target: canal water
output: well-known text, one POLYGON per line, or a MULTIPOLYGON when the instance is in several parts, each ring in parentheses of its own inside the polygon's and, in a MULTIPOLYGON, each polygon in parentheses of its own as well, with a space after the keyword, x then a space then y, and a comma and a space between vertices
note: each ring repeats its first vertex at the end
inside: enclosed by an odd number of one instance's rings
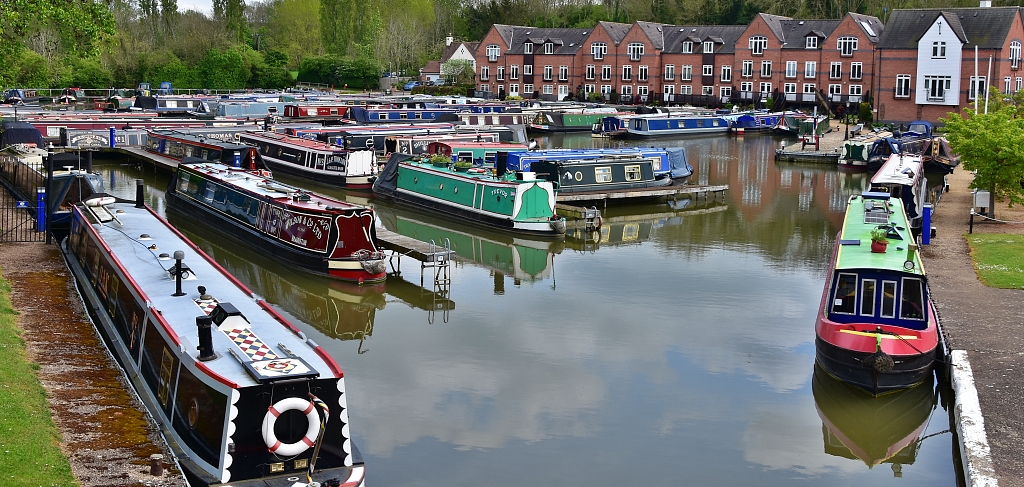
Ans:
MULTIPOLYGON (((782 140, 762 135, 655 141, 656 146, 684 146, 695 171, 692 183, 729 185, 729 191, 716 197, 608 205, 600 232, 572 231, 564 241, 517 237, 478 228, 338 190, 310 189, 378 207, 381 227, 453 248, 459 257, 447 285, 433 285, 433 271, 406 257, 384 285, 356 287, 297 272, 273 258, 227 244, 212 231, 179 227, 252 289, 298 322, 301 329, 334 356, 345 371, 352 433, 365 459, 369 486, 669 485, 820 486, 963 486, 948 409, 951 395, 944 386, 932 384, 874 399, 814 370, 814 324, 833 241, 841 224, 847 196, 868 189, 867 175, 842 173, 831 167, 775 163, 772 156, 782 140)), ((163 214, 167 176, 129 166, 108 165, 99 167, 117 195, 133 198, 136 177, 146 180, 149 203, 163 214)), ((588 147, 621 144, 585 134, 538 138, 543 147, 588 147)))

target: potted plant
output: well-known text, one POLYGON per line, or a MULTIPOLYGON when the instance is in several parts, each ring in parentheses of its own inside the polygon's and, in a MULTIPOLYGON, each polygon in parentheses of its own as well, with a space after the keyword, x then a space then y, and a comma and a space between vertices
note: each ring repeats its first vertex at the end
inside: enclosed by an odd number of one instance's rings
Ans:
POLYGON ((452 162, 450 157, 443 154, 435 154, 430 157, 430 162, 433 166, 438 167, 444 167, 448 166, 452 162))
POLYGON ((468 161, 459 161, 454 163, 454 167, 457 172, 467 172, 474 165, 468 161))
POLYGON ((887 236, 888 230, 886 227, 876 227, 871 232, 871 251, 877 253, 885 253, 888 241, 887 236))

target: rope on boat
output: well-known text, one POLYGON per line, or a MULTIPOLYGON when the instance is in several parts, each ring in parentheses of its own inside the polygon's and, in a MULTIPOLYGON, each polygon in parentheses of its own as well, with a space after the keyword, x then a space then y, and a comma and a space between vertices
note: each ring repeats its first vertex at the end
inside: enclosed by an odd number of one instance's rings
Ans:
POLYGON ((311 393, 308 393, 310 399, 315 405, 323 410, 323 415, 321 420, 319 433, 315 441, 314 451, 310 460, 307 472, 307 483, 313 484, 312 475, 322 442, 323 437, 330 414, 329 407, 320 399, 311 393))

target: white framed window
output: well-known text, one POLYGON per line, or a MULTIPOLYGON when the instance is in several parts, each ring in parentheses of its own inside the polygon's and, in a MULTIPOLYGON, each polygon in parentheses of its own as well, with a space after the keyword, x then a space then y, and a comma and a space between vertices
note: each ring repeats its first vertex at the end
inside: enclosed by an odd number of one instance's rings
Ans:
POLYGON ((950 89, 951 83, 951 76, 925 75, 924 80, 925 85, 924 88, 927 94, 927 100, 932 101, 941 102, 945 101, 946 91, 950 89))
POLYGON ((804 69, 804 78, 816 78, 816 61, 806 61, 804 69))
POLYGON ((693 49, 694 43, 691 41, 685 41, 682 45, 682 53, 688 54, 693 53, 693 49))
POLYGON ((748 81, 744 81, 746 82, 741 82, 740 87, 741 92, 752 92, 753 90, 753 83, 748 81))
POLYGON ((543 46, 543 53, 546 54, 553 54, 554 52, 554 44, 550 42, 546 42, 543 46))
MULTIPOLYGON (((675 86, 670 84, 668 85, 663 85, 663 94, 667 95, 671 95, 674 94, 675 90, 675 86)), ((668 96, 664 99, 668 100, 668 96)))
POLYGON ((563 99, 567 96, 569 92, 568 85, 559 85, 558 88, 558 95, 559 99, 563 99))
POLYGON ((588 65, 586 66, 585 75, 585 79, 590 80, 594 80, 596 77, 596 66, 594 65, 588 65))
POLYGON ((786 63, 785 78, 797 78, 797 69, 798 65, 797 61, 787 61, 786 63))
POLYGON ((746 78, 752 77, 753 71, 753 60, 743 60, 741 66, 741 77, 746 78))
POLYGON ((611 85, 601 85, 600 90, 601 94, 609 94, 613 91, 611 85))
POLYGON ((560 66, 559 69, 559 80, 562 81, 568 81, 568 66, 560 66))
POLYGON ((761 78, 772 77, 772 61, 764 60, 761 65, 761 78))
POLYGON ((705 76, 713 76, 713 65, 702 65, 702 75, 705 76))
POLYGON ((509 94, 511 95, 518 96, 519 94, 519 85, 517 84, 509 84, 509 94))
POLYGON ((934 41, 932 44, 932 59, 944 59, 946 56, 946 41, 934 41))
POLYGON ((543 67, 543 80, 545 81, 549 81, 553 80, 553 66, 548 65, 543 67))
POLYGON ((511 79, 516 80, 514 79, 519 79, 519 65, 511 65, 509 70, 510 78, 511 79))
POLYGON ((802 89, 803 87, 803 93, 806 94, 812 94, 816 93, 816 84, 812 83, 804 83, 802 89))
POLYGON ((713 53, 714 51, 714 42, 712 41, 704 41, 703 44, 703 53, 713 53))
POLYGON ((686 95, 691 95, 692 93, 692 86, 690 85, 680 85, 679 94, 686 95))
POLYGON ((552 85, 544 84, 542 88, 542 93, 546 95, 554 94, 553 93, 553 87, 552 85))
POLYGON ((692 79, 692 65, 682 65, 680 73, 680 80, 684 81, 688 81, 692 79))
POLYGON ((850 69, 850 79, 855 80, 862 79, 863 75, 863 63, 859 62, 852 62, 850 69))
POLYGON ((979 93, 983 96, 987 89, 986 77, 982 76, 977 77, 971 76, 969 83, 968 100, 972 100, 976 98, 979 93))
POLYGON ((647 81, 648 79, 648 66, 644 66, 642 65, 638 67, 637 76, 638 81, 647 81))
POLYGON ((584 87, 584 92, 589 94, 595 92, 595 85, 593 84, 585 84, 584 87))
POLYGON ((533 43, 528 41, 528 42, 524 43, 524 54, 533 54, 533 49, 534 45, 533 43))
POLYGON ((897 281, 882 280, 881 305, 880 316, 886 318, 895 318, 896 312, 896 289, 897 281))
POLYGON ((840 79, 842 72, 842 62, 830 62, 830 70, 829 79, 840 79))
POLYGON ((858 50, 858 38, 854 36, 844 36, 837 39, 837 48, 839 51, 841 56, 853 56, 854 52, 858 50))
POLYGON ((607 44, 603 42, 596 42, 591 44, 591 54, 594 60, 602 60, 607 52, 607 44))
POLYGON ((805 49, 818 49, 818 37, 814 36, 809 36, 805 38, 805 49))
POLYGON ((1015 41, 1011 41, 1009 48, 1009 58, 1011 69, 1015 70, 1019 69, 1021 62, 1021 57, 1022 45, 1020 41, 1013 40, 1015 41))
POLYGON ((902 74, 896 76, 896 85, 894 94, 895 98, 909 98, 911 94, 911 75, 902 74))
POLYGON ((713 95, 714 87, 712 86, 702 86, 702 95, 709 96, 709 95, 713 95))
POLYGON ((720 87, 720 97, 724 99, 731 97, 731 91, 732 87, 730 86, 726 86, 724 87, 720 87))
POLYGON ((842 85, 838 84, 829 84, 828 89, 828 93, 830 98, 836 96, 842 95, 842 85))
POLYGON ((531 64, 527 64, 523 66, 523 74, 526 75, 533 75, 533 65, 531 64))
POLYGON ((612 73, 611 66, 609 65, 603 65, 602 68, 602 75, 601 79, 604 80, 611 80, 612 78, 612 73))
POLYGON ((644 44, 635 42, 627 44, 627 52, 631 61, 638 61, 644 54, 644 44))
POLYGON ((669 64, 664 66, 664 79, 668 81, 674 81, 675 75, 675 65, 669 64))
POLYGON ((857 294, 857 274, 851 273, 839 273, 836 285, 831 308, 831 312, 837 314, 844 314, 851 315, 856 314, 857 294))
POLYGON ((489 80, 489 66, 481 66, 480 69, 480 80, 484 81, 489 80))
POLYGON ((858 96, 862 95, 862 85, 849 85, 849 95, 854 96, 858 96))
POLYGON ((796 83, 785 83, 784 86, 784 90, 783 90, 785 94, 795 94, 797 85, 796 83))
POLYGON ((1004 77, 1004 84, 1003 93, 1005 94, 1009 94, 1011 89, 1012 79, 1011 77, 1007 76, 1008 77, 1004 77))
POLYGON ((748 41, 748 45, 753 55, 762 55, 767 48, 767 43, 768 39, 764 36, 751 36, 748 41))
POLYGON ((641 96, 642 97, 646 97, 649 93, 649 87, 646 85, 642 85, 637 87, 637 94, 641 96))
POLYGON ((632 78, 632 66, 630 65, 623 65, 622 68, 622 75, 621 79, 624 81, 630 81, 632 78))
POLYGON ((768 82, 761 82, 759 87, 761 93, 770 93, 772 90, 772 83, 768 82))
MULTIPOLYGON (((486 92, 490 92, 490 85, 486 84, 483 84, 479 86, 480 91, 486 92)), ((386 114, 382 113, 380 115, 384 118, 386 118, 386 114)))
POLYGON ((524 93, 532 95, 535 90, 534 89, 534 85, 532 84, 525 84, 523 85, 524 93))
POLYGON ((622 96, 627 97, 632 96, 632 86, 630 85, 623 85, 621 90, 621 94, 622 96))
POLYGON ((504 81, 505 77, 505 66, 497 66, 496 71, 496 79, 499 81, 504 81))
POLYGON ((732 65, 721 65, 721 73, 720 80, 723 82, 731 82, 732 78, 732 65))
POLYGON ((500 55, 500 49, 498 45, 491 44, 486 47, 486 55, 489 62, 495 62, 500 55))
POLYGON ((1022 88, 1024 88, 1024 78, 1020 77, 1016 77, 1015 80, 1015 91, 1021 91, 1022 88))
MULTIPOLYGON (((612 171, 610 166, 605 166, 601 167, 594 167, 595 175, 595 182, 601 183, 612 182, 612 171)), ((622 95, 626 95, 625 90, 622 95)))

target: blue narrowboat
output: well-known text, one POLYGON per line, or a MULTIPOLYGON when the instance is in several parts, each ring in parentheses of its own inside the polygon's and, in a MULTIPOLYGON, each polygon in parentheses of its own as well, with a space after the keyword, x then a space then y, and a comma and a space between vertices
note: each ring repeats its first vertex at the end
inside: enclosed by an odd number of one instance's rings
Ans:
POLYGON ((629 137, 674 136, 710 134, 715 133, 727 133, 730 129, 730 123, 722 116, 672 116, 653 118, 630 118, 624 136, 629 137))
POLYGON ((349 118, 359 123, 408 123, 411 121, 432 121, 443 115, 456 113, 456 109, 446 108, 399 108, 377 107, 358 107, 354 106, 348 112, 349 118))
POLYGON ((531 164, 537 161, 557 161, 588 160, 611 156, 636 156, 651 159, 654 174, 658 177, 668 175, 677 180, 688 178, 692 173, 692 166, 688 163, 685 148, 651 148, 638 147, 634 148, 575 149, 563 149, 539 150, 524 152, 510 152, 508 156, 508 168, 518 171, 532 171, 531 164))

